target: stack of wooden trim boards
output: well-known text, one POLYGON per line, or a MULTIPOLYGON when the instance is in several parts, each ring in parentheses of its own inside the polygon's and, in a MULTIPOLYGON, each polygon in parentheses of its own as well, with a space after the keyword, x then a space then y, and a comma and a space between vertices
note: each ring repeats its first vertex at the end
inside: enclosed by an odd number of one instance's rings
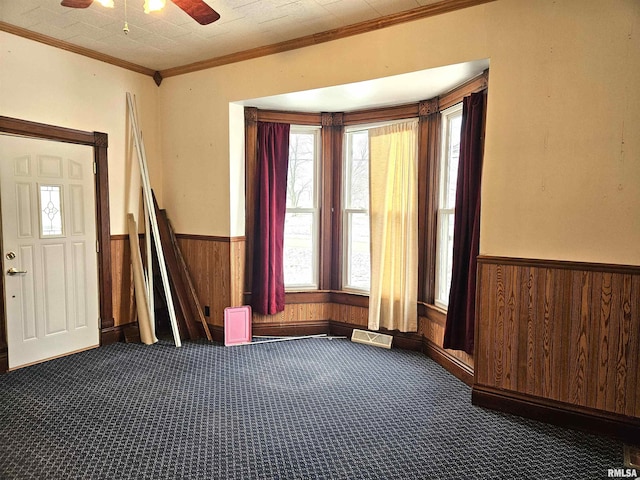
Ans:
POLYGON ((128 213, 128 224, 139 335, 142 342, 149 345, 158 341, 155 334, 152 239, 162 281, 164 294, 175 345, 181 347, 181 335, 191 339, 201 336, 195 319, 199 319, 206 337, 211 340, 209 329, 176 239, 165 212, 160 210, 151 189, 142 134, 139 129, 134 101, 130 93, 127 93, 127 102, 136 153, 138 158, 142 186, 147 256, 146 277, 138 237, 138 226, 132 213, 128 213), (173 299, 174 294, 178 300, 180 319, 179 326, 173 299))
POLYGON ((207 339, 212 340, 211 334, 194 286, 174 232, 165 211, 159 209, 154 195, 154 206, 159 225, 160 237, 165 254, 166 262, 173 292, 177 301, 178 324, 182 331, 186 330, 188 338, 193 339, 202 337, 199 328, 200 324, 207 339))
POLYGON ((155 324, 152 310, 149 305, 149 301, 147 295, 147 288, 139 242, 137 225, 133 214, 128 213, 128 229, 134 285, 137 319, 140 340, 145 344, 152 344, 158 341, 155 333, 155 324))

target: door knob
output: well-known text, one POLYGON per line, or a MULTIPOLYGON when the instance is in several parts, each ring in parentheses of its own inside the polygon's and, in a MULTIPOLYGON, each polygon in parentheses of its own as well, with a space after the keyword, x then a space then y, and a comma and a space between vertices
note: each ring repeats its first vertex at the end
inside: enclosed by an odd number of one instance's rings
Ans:
POLYGON ((25 274, 28 272, 25 270, 17 270, 16 268, 12 267, 7 270, 7 274, 10 275, 25 274))

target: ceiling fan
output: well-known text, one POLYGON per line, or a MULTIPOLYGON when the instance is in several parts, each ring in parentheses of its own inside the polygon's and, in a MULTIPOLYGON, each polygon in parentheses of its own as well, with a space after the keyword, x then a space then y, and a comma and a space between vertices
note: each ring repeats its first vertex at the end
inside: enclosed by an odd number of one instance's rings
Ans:
MULTIPOLYGON (((220 15, 202 0, 170 0, 195 20, 202 25, 207 25, 214 22, 220 18, 220 15)), ((90 6, 94 0, 62 0, 61 5, 66 7, 75 8, 86 8, 90 6)))

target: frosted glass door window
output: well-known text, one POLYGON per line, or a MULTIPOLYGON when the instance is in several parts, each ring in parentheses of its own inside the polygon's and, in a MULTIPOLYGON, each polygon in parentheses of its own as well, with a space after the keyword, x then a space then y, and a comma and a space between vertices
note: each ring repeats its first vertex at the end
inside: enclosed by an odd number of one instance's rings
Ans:
POLYGON ((58 185, 39 185, 39 201, 41 216, 41 237, 58 237, 63 236, 63 232, 62 191, 62 187, 58 185))

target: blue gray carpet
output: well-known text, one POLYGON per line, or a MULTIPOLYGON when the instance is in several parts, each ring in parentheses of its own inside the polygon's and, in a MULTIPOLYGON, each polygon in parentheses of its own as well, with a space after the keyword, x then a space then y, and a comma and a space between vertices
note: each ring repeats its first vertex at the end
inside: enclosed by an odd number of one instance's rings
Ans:
POLYGON ((419 479, 560 479, 606 479, 607 469, 623 466, 621 443, 471 406, 469 388, 422 354, 399 350, 391 351, 338 339, 306 339, 301 340, 232 347, 190 341, 180 349, 166 342, 152 346, 117 344, 0 375, 0 478, 5 479, 419 479))

